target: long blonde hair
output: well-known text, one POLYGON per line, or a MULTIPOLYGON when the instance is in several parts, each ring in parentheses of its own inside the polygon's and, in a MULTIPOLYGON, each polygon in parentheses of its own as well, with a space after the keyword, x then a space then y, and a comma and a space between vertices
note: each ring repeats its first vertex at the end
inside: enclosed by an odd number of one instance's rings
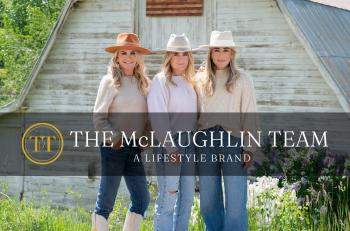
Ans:
MULTIPOLYGON (((213 61, 211 56, 212 50, 214 48, 211 48, 208 53, 205 69, 206 73, 206 77, 204 81, 204 90, 206 95, 211 96, 215 93, 215 89, 216 87, 214 77, 215 79, 216 67, 216 66, 213 61)), ((235 61, 236 55, 236 51, 233 49, 231 49, 233 53, 232 57, 228 66, 229 68, 229 76, 225 84, 225 88, 227 92, 232 93, 233 87, 235 83, 236 80, 240 78, 240 74, 239 71, 236 66, 235 61)))
MULTIPOLYGON (((165 74, 166 78, 166 84, 172 83, 175 87, 176 85, 176 83, 172 80, 173 72, 171 65, 171 60, 173 56, 174 56, 176 52, 166 52, 163 63, 162 68, 162 72, 165 74)), ((194 87, 194 80, 195 72, 194 61, 193 56, 191 52, 186 52, 189 60, 187 67, 185 71, 185 76, 184 74, 185 79, 191 83, 194 87)))
MULTIPOLYGON (((145 67, 142 55, 141 55, 136 52, 137 63, 134 69, 133 74, 136 78, 139 90, 146 96, 148 92, 150 81, 145 71, 145 67)), ((118 62, 117 60, 118 54, 118 50, 111 59, 109 63, 107 73, 113 76, 114 82, 115 87, 118 88, 121 86, 121 78, 124 74, 120 67, 118 62)))

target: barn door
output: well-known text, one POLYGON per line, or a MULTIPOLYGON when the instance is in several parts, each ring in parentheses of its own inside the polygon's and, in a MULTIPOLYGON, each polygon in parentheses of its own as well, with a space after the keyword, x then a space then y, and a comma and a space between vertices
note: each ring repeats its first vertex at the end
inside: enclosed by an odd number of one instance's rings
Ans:
MULTIPOLYGON (((153 50, 159 48, 165 48, 168 39, 171 33, 181 34, 185 33, 191 41, 193 47, 208 43, 210 34, 216 25, 215 14, 215 10, 216 0, 203 0, 202 3, 203 7, 201 16, 197 16, 181 15, 181 12, 176 16, 146 16, 146 8, 147 0, 137 0, 135 3, 135 32, 139 35, 142 42, 142 45, 153 50)), ((164 0, 161 2, 168 2, 168 5, 174 4, 175 0, 164 0)), ((182 1, 185 3, 191 1, 182 1)))

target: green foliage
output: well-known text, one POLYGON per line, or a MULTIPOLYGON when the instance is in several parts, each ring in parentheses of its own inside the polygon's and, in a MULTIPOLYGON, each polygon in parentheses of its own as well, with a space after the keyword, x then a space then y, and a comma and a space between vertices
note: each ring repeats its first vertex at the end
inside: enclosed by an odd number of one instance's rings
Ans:
MULTIPOLYGON (((262 178, 260 184, 251 184, 249 192, 248 214, 249 218, 249 230, 254 231, 260 231, 305 230, 310 231, 349 230, 350 226, 350 219, 349 215, 343 219, 328 210, 324 205, 317 202, 303 206, 299 205, 294 191, 289 188, 278 188, 275 181, 271 178, 262 178), (317 217, 310 213, 310 208, 321 211, 317 217)), ((91 229, 91 212, 79 206, 80 194, 67 189, 68 193, 73 195, 77 202, 73 209, 60 209, 50 206, 51 202, 44 202, 45 194, 42 198, 43 202, 32 203, 33 199, 28 200, 24 200, 20 202, 6 195, 8 188, 6 183, 0 181, 0 230, 23 231, 23 230, 30 231, 83 231, 91 229)), ((118 197, 109 219, 109 230, 113 231, 122 230, 123 224, 128 208, 129 199, 118 197)), ((204 230, 204 223, 200 213, 198 196, 196 196, 193 204, 189 228, 190 231, 200 231, 204 230)), ((153 231, 153 216, 155 212, 152 202, 149 207, 141 227, 141 231, 153 231)), ((349 214, 347 208, 348 204, 345 202, 337 208, 340 214, 349 214)))
MULTIPOLYGON (((5 6, 3 2, 1 0, 0 3, 0 27, 1 29, 4 25, 3 18, 2 16, 4 12, 5 8, 5 6)), ((1 69, 1 65, 0 67, 1 69)))
POLYGON ((306 209, 298 204, 294 199, 291 192, 287 191, 280 195, 279 190, 273 189, 272 190, 263 192, 257 196, 257 201, 255 206, 249 209, 249 230, 307 230, 309 219, 308 221, 308 217, 305 217, 306 209), (266 202, 270 201, 274 201, 270 206, 266 206, 266 202))
MULTIPOLYGON (((336 154, 327 149, 301 148, 284 148, 282 142, 277 142, 278 146, 273 148, 269 142, 267 141, 263 151, 268 160, 260 164, 256 164, 257 169, 256 173, 258 176, 267 175, 276 175, 280 176, 279 187, 283 187, 286 184, 291 185, 292 189, 295 190, 300 204, 308 208, 311 217, 315 220, 322 220, 329 219, 325 223, 333 228, 338 226, 338 220, 346 221, 349 226, 350 212, 349 198, 350 192, 349 183, 350 161, 349 156, 336 154), (322 218, 320 207, 327 211, 328 217, 322 218)), ((324 227, 318 223, 316 227, 324 227)))
POLYGON ((200 231, 205 230, 205 224, 202 216, 200 212, 200 201, 198 197, 195 197, 194 199, 194 203, 192 208, 192 212, 189 227, 190 225, 189 230, 192 231, 200 231))
POLYGON ((23 87, 31 71, 33 66, 46 42, 49 34, 60 12, 65 0, 0 0, 0 106, 15 99, 23 87))
POLYGON ((33 203, 24 201, 19 203, 8 200, 1 200, 0 215, 1 219, 0 226, 0 230, 6 230, 21 231, 19 230, 34 231, 40 230, 43 231, 51 231, 55 230, 59 231, 82 230, 89 230, 89 224, 88 220, 89 214, 86 210, 82 209, 73 210, 73 209, 66 210, 62 210, 51 208, 48 206, 42 206, 39 208, 35 207, 33 203))
POLYGON ((16 33, 21 34, 26 34, 25 28, 31 23, 27 20, 30 16, 30 11, 29 13, 28 8, 32 7, 37 9, 47 16, 45 20, 51 21, 49 22, 55 21, 61 9, 62 5, 65 2, 61 0, 14 0, 10 1, 6 0, 3 0, 5 6, 5 17, 7 17, 9 25, 8 26, 12 28, 16 33))
POLYGON ((343 198, 341 202, 336 208, 337 212, 333 209, 329 209, 329 205, 332 204, 331 197, 326 197, 324 201, 319 200, 315 200, 300 204, 293 186, 284 182, 284 187, 278 187, 278 179, 276 178, 263 176, 256 179, 256 182, 249 184, 248 191, 248 200, 249 230, 279 231, 280 230, 299 230, 336 231, 349 230, 350 226, 350 221, 349 204, 347 199, 343 198))

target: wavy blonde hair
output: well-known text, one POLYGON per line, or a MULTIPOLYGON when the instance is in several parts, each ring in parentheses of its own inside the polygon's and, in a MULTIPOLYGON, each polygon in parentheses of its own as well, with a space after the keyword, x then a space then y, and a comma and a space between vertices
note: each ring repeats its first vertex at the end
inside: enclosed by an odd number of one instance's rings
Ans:
MULTIPOLYGON (((134 75, 137 81, 138 87, 141 92, 146 96, 148 92, 150 84, 150 80, 146 74, 145 67, 143 59, 143 56, 136 52, 137 63, 134 69, 133 75, 134 75)), ((121 85, 121 78, 124 74, 119 65, 118 61, 117 60, 118 54, 118 50, 111 59, 108 66, 107 74, 109 74, 113 77, 114 81, 114 84, 118 89, 121 85)))
MULTIPOLYGON (((165 74, 166 78, 166 84, 172 83, 175 87, 176 85, 176 84, 172 79, 173 75, 173 71, 171 65, 171 61, 172 57, 178 52, 166 52, 163 63, 162 68, 162 72, 165 74)), ((189 60, 187 67, 185 71, 185 76, 184 74, 185 79, 191 83, 194 87, 194 80, 195 72, 194 61, 193 56, 191 52, 186 52, 189 60)))
MULTIPOLYGON (((203 84, 204 86, 204 90, 206 95, 211 96, 215 93, 215 89, 216 87, 214 79, 215 78, 216 66, 213 61, 211 56, 213 48, 211 48, 208 53, 207 59, 205 65, 206 78, 205 79, 203 84)), ((233 53, 232 57, 228 66, 229 68, 229 76, 225 84, 225 88, 227 92, 232 93, 232 90, 236 80, 240 78, 240 74, 238 69, 235 64, 236 52, 234 49, 231 49, 233 53)))

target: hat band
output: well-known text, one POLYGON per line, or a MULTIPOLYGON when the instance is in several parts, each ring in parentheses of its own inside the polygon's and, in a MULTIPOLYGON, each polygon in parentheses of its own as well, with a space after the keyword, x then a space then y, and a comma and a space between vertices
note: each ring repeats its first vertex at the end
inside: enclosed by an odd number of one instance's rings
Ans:
POLYGON ((117 43, 116 46, 135 46, 140 47, 140 44, 138 43, 124 42, 120 43, 117 43))

